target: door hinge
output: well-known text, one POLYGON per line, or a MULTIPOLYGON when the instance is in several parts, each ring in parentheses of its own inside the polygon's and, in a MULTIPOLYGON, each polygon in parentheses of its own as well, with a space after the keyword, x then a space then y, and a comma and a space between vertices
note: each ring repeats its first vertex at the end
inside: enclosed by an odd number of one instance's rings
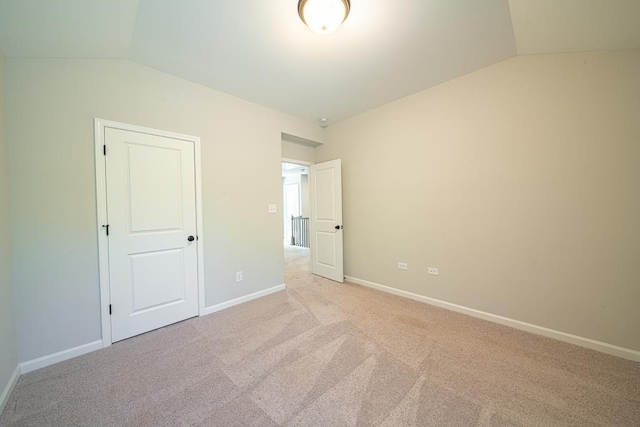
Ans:
POLYGON ((107 223, 106 225, 102 225, 102 229, 103 227, 106 231, 106 236, 109 236, 109 226, 107 223))
POLYGON ((109 304, 109 315, 112 315, 112 306, 113 305, 109 304))
POLYGON ((106 155, 106 145, 107 144, 103 145, 103 155, 107 156, 106 155))

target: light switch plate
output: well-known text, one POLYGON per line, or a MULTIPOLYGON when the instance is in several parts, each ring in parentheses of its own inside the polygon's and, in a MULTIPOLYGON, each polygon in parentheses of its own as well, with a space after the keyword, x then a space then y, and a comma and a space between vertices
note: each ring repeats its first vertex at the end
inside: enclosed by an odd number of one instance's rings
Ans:
POLYGON ((269 204, 268 207, 268 212, 271 213, 277 213, 277 205, 275 204, 269 204))

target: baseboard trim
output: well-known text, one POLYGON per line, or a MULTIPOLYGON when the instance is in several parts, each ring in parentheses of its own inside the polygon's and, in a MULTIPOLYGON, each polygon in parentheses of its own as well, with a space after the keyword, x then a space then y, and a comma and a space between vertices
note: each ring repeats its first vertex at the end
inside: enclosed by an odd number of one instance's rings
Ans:
POLYGON ((520 321, 436 299, 383 285, 354 277, 346 276, 346 281, 384 292, 418 301, 478 318, 518 329, 598 351, 631 360, 636 361, 640 361, 640 351, 633 350, 575 335, 520 321))
POLYGON ((205 308, 205 316, 231 307, 237 305, 259 298, 263 297, 276 292, 282 291, 286 289, 286 284, 282 284, 277 286, 234 299, 221 303, 205 308))
POLYGON ((14 371, 2 393, 0 396, 0 415, 3 411, 14 388, 21 374, 21 369, 19 364, 15 367, 14 371))
MULTIPOLYGON (((20 374, 25 374, 33 371, 42 368, 98 350, 103 348, 103 340, 98 340, 93 342, 28 361, 20 363, 18 367, 20 374)), ((205 315, 210 314, 246 302, 277 292, 281 291, 286 289, 286 285, 282 284, 265 290, 254 293, 212 306, 205 308, 205 315)))
POLYGON ((70 359, 98 350, 103 348, 102 340, 98 340, 93 342, 65 350, 28 361, 20 363, 21 373, 25 374, 41 368, 45 367, 70 359))

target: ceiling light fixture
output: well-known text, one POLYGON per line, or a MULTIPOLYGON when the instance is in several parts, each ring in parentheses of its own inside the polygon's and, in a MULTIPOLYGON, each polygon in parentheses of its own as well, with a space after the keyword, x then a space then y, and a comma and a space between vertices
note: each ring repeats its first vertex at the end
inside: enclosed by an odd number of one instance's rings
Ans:
POLYGON ((299 0, 298 5, 298 12, 301 19, 310 29, 319 34, 328 34, 336 30, 348 16, 350 9, 350 0, 299 0))

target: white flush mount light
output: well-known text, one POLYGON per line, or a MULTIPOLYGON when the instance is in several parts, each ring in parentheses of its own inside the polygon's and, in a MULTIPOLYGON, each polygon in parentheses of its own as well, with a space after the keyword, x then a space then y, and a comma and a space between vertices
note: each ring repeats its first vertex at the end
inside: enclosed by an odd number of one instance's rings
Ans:
POLYGON ((348 16, 350 9, 350 0, 299 0, 298 5, 298 12, 301 19, 310 29, 319 34, 328 34, 336 30, 348 16))

